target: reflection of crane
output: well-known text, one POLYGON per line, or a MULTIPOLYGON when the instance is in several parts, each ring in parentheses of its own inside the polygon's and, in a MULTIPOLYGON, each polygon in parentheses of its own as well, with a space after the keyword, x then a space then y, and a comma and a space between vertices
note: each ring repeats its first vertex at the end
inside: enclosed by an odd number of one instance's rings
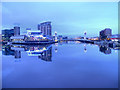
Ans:
POLYGON ((56 47, 55 50, 56 53, 58 51, 56 47))
POLYGON ((87 52, 86 45, 85 43, 84 45, 84 52, 86 53, 87 52))
POLYGON ((55 52, 59 51, 57 49, 58 43, 55 43, 55 52))

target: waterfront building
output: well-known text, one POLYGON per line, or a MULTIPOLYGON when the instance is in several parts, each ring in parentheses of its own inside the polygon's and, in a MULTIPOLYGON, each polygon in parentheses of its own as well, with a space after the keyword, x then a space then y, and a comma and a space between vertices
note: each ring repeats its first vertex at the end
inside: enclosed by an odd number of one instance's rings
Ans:
POLYGON ((14 36, 16 36, 20 35, 20 27, 16 26, 14 28, 14 36))
POLYGON ((110 38, 112 34, 112 30, 109 28, 107 28, 101 31, 100 32, 99 34, 100 40, 106 40, 104 39, 109 40, 110 40, 110 38))
POLYGON ((4 29, 6 30, 2 30, 2 41, 10 41, 10 37, 13 36, 14 36, 14 29, 4 29))
POLYGON ((0 34, 0 43, 2 43, 2 34, 0 34))
POLYGON ((114 41, 120 41, 120 34, 113 34, 115 35, 111 35, 111 40, 114 41))
POLYGON ((66 36, 64 36, 63 39, 68 39, 68 37, 66 36))
POLYGON ((11 36, 10 38, 10 41, 15 42, 24 42, 26 36, 24 35, 19 35, 15 36, 11 36))
POLYGON ((7 41, 5 42, 10 41, 10 37, 12 36, 16 36, 20 35, 20 27, 16 26, 15 25, 14 29, 6 29, 2 30, 2 39, 3 43, 5 41, 7 41))
POLYGON ((95 36, 97 37, 91 37, 87 39, 89 40, 99 40, 99 37, 95 36))
POLYGON ((27 35, 26 33, 27 41, 35 41, 44 40, 48 37, 44 37, 41 31, 37 30, 27 30, 27 35))
POLYGON ((27 34, 25 35, 21 35, 11 36, 10 39, 11 43, 10 41, 9 44, 14 43, 26 43, 31 42, 29 43, 40 42, 49 42, 50 41, 51 43, 52 39, 46 36, 47 37, 43 36, 43 35, 41 31, 37 30, 38 31, 31 30, 27 30, 27 34))
POLYGON ((26 30, 31 30, 31 28, 26 28, 26 30))
POLYGON ((58 35, 58 39, 61 40, 62 40, 63 36, 62 38, 62 35, 58 35))
POLYGON ((43 34, 45 36, 50 36, 48 37, 52 36, 51 23, 52 22, 44 22, 39 24, 38 25, 38 30, 40 30, 43 34))
POLYGON ((26 36, 37 36, 42 35, 43 36, 41 31, 37 30, 27 30, 27 32, 26 36))

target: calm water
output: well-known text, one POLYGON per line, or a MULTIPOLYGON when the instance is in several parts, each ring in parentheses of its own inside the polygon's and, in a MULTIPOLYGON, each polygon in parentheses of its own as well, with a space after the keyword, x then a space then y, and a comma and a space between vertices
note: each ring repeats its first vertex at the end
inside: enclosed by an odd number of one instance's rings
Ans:
POLYGON ((118 50, 114 50, 108 47, 100 46, 102 47, 95 45, 80 43, 73 42, 69 42, 67 43, 62 43, 45 46, 3 46, 2 54, 3 72, 3 85, 2 83, 3 88, 117 88, 118 86, 118 50))

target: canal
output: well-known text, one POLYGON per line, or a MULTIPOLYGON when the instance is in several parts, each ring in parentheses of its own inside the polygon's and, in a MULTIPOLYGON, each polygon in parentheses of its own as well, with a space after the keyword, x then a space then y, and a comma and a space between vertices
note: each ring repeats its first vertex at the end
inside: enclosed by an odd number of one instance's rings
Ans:
POLYGON ((43 46, 42 45, 36 46, 21 46, 17 45, 11 46, 3 46, 2 49, 2 84, 3 88, 117 88, 118 86, 118 50, 115 50, 111 48, 103 46, 99 46, 91 44, 88 44, 76 42, 63 42, 61 43, 43 46))

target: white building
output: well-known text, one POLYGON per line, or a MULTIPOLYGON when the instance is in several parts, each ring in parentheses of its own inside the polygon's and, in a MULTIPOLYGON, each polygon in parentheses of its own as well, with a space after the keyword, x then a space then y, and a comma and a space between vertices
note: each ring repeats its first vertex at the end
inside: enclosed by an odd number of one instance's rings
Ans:
POLYGON ((10 37, 10 41, 15 42, 23 42, 25 39, 25 35, 20 35, 16 36, 12 36, 10 37))

